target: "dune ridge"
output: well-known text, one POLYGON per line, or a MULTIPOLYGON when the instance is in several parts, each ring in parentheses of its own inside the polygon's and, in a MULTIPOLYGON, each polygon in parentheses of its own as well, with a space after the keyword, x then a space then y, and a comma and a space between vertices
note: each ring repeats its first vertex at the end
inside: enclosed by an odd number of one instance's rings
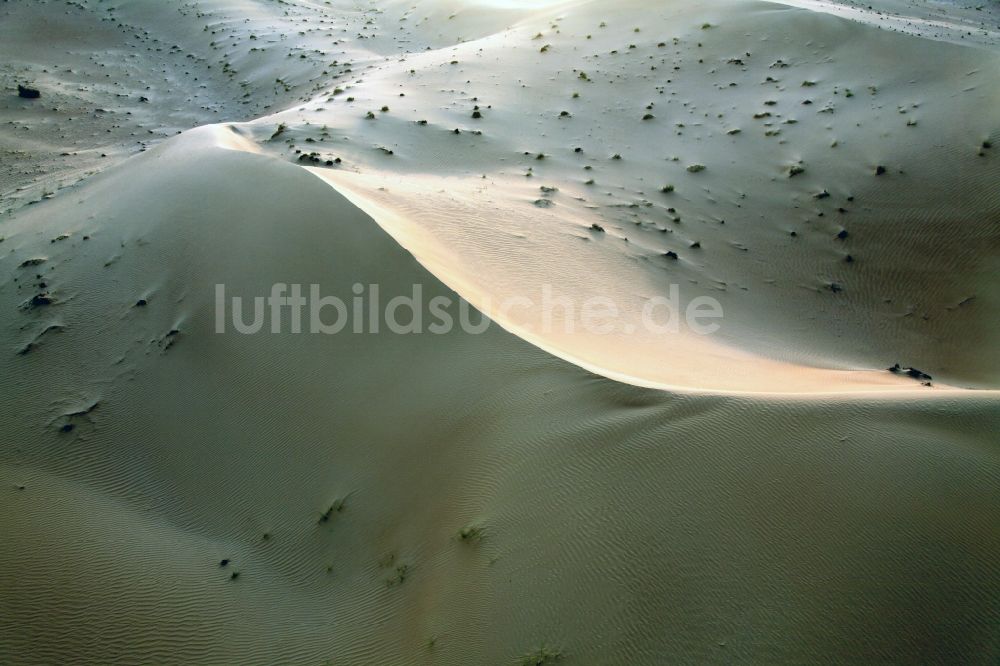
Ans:
POLYGON ((342 160, 319 169, 370 213, 408 227, 406 245, 477 303, 536 293, 541 283, 578 302, 594 297, 611 297, 627 330, 598 335, 538 333, 543 314, 536 308, 503 322, 562 355, 620 378, 651 386, 763 392, 909 390, 913 385, 883 372, 897 362, 925 369, 942 383, 969 388, 996 388, 997 359, 986 346, 996 305, 995 163, 987 146, 999 130, 996 108, 995 51, 894 34, 830 15, 760 3, 668 4, 650 15, 644 2, 622 3, 613 26, 601 27, 599 2, 545 8, 494 34, 382 66, 342 92, 255 123, 262 138, 278 123, 288 129, 264 146, 281 154, 342 160), (683 288, 684 304, 705 296, 720 300, 726 314, 721 332, 711 336, 649 334, 639 322, 643 305, 675 284, 683 288), (505 67, 524 76, 455 78, 491 66, 502 49, 505 67), (516 129, 527 118, 537 135, 528 147, 516 129), (654 62, 653 73, 631 77, 640 62, 654 62), (531 97, 511 106, 520 89, 535 89, 531 97), (928 56, 940 67, 928 71, 922 63, 928 56), (663 152, 644 147, 661 140, 663 152), (919 97, 908 89, 920 79, 919 97))

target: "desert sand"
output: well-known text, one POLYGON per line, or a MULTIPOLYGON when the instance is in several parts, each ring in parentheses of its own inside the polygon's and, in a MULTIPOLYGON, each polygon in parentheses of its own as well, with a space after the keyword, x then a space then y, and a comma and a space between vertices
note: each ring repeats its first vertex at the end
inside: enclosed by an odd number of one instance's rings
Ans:
POLYGON ((1000 344, 1000 189, 1000 10, 995 3, 716 0, 712 2, 431 0, 412 2, 43 0, 0 5, 0 424, 0 664, 343 664, 996 663, 1000 656, 1000 344), (274 283, 314 285, 349 302, 353 284, 377 284, 384 302, 420 286, 426 298, 464 299, 495 322, 484 332, 412 333, 218 333, 216 284, 245 300, 268 294, 274 283), (540 307, 500 308, 505 298, 536 297, 543 286, 574 303, 601 296, 620 306, 613 333, 546 329, 540 307), (653 333, 640 326, 644 304, 679 285, 681 306, 711 296, 726 312, 717 334, 653 333), (39 90, 38 99, 18 97, 18 84, 39 90))

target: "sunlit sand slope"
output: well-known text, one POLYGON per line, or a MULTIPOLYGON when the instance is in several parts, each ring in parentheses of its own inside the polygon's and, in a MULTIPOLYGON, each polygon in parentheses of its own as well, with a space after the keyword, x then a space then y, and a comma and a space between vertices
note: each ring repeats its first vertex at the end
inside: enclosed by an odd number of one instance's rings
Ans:
POLYGON ((599 3, 430 0, 418 3, 207 1, 193 4, 38 0, 0 8, 0 47, 8 54, 0 78, 11 90, 23 80, 43 89, 41 101, 6 97, 1 103, 0 211, 18 210, 195 124, 254 119, 245 132, 261 149, 312 168, 365 209, 443 280, 519 335, 575 363, 638 385, 695 390, 779 393, 910 390, 919 383, 884 372, 896 363, 931 374, 938 388, 997 388, 1000 362, 993 339, 998 301, 998 165, 1000 70, 993 29, 1000 22, 995 4, 803 1, 782 4, 740 0, 599 3), (609 333, 566 332, 562 314, 547 328, 541 307, 500 310, 502 302, 526 296, 538 304, 545 286, 576 304, 571 323, 589 298, 610 298, 618 311, 609 333), (643 308, 677 289, 681 309, 704 297, 717 300, 725 315, 714 335, 651 330, 642 319, 643 308))
POLYGON ((498 18, 495 32, 481 37, 478 6, 452 2, 448 20, 434 20, 436 3, 406 10, 402 25, 414 26, 405 56, 377 63, 306 105, 257 121, 255 135, 268 151, 325 168, 328 178, 387 226, 405 229, 404 243, 438 275, 518 332, 582 364, 647 385, 748 391, 837 391, 911 388, 915 383, 883 372, 895 363, 920 368, 945 384, 972 388, 997 387, 1000 365, 995 338, 1000 202, 995 184, 1000 178, 1000 61, 993 46, 944 42, 931 35, 898 33, 832 13, 761 2, 654 3, 635 0, 610 7, 600 2, 559 3, 498 18), (620 313, 612 335, 545 326, 542 307, 499 313, 500 302, 525 295, 538 305, 542 284, 578 305, 593 297, 611 298, 620 313), (678 287, 682 307, 703 296, 718 300, 726 314, 718 333, 703 338, 687 329, 669 336, 643 325, 642 308, 678 287), (459 43, 421 50, 420 45, 448 38, 459 43))

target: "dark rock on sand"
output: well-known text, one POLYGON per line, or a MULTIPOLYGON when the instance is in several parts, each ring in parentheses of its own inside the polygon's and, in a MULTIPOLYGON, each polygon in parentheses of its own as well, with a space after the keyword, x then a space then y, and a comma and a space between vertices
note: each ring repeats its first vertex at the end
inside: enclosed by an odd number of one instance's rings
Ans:
POLYGON ((32 297, 28 304, 32 307, 38 307, 45 306, 49 305, 53 303, 53 299, 46 293, 41 293, 32 297))
POLYGON ((932 380, 932 376, 916 368, 911 367, 907 368, 903 368, 899 363, 897 363, 887 370, 895 374, 904 374, 914 379, 924 381, 928 381, 932 380))

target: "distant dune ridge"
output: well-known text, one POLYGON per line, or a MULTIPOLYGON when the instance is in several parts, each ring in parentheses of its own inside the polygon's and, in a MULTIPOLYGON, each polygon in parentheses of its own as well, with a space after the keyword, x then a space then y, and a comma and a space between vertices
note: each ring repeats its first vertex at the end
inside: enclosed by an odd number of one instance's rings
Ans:
POLYGON ((1000 497, 998 312, 1000 135, 1000 15, 995 4, 688 2, 335 2, 232 0, 169 2, 0 3, 0 121, 0 363, 0 663, 329 664, 993 663, 1000 659, 1000 497), (316 285, 348 299, 352 284, 378 284, 383 302, 421 286, 425 297, 464 298, 497 320, 484 334, 216 334, 215 285, 251 300, 277 283, 316 285), (620 305, 619 323, 637 325, 644 303, 678 285, 683 303, 711 295, 726 312, 717 335, 540 332, 540 310, 498 311, 503 298, 535 294, 543 284, 576 303, 600 295, 620 305))

